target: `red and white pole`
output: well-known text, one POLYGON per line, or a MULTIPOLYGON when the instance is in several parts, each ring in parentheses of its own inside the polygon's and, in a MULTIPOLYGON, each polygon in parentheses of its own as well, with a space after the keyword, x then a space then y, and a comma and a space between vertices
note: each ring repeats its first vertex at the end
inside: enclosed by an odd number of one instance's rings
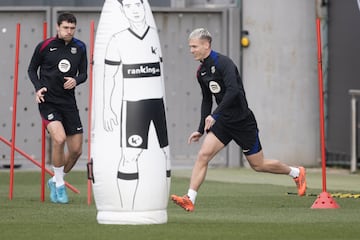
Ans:
MULTIPOLYGON (((42 122, 41 137, 42 140, 41 145, 41 201, 44 202, 45 200, 45 161, 46 155, 45 151, 46 147, 46 141, 45 126, 42 122)), ((47 23, 45 20, 43 23, 43 40, 46 40, 47 36, 47 23)))
MULTIPOLYGON (((30 161, 35 165, 40 168, 42 167, 40 162, 39 162, 33 158, 31 156, 21 149, 15 146, 14 150, 26 158, 30 161)), ((72 191, 75 193, 80 193, 80 191, 69 183, 65 181, 65 185, 72 191)), ((0 136, 0 141, 4 143, 8 146, 10 147, 11 146, 11 142, 5 139, 4 137, 0 136)), ((49 175, 54 176, 54 173, 50 170, 46 168, 45 169, 46 173, 51 174, 49 175)))
POLYGON ((20 23, 17 23, 16 32, 16 50, 15 54, 14 73, 14 81, 13 98, 12 119, 12 127, 11 144, 11 148, 10 169, 10 180, 9 199, 12 200, 13 196, 14 174, 14 162, 16 131, 16 123, 17 103, 18 81, 19 64, 20 42, 20 23))
POLYGON ((339 206, 332 197, 326 190, 326 164, 325 139, 324 116, 324 107, 323 86, 322 63, 322 52, 321 29, 321 22, 320 18, 316 18, 317 36, 318 60, 318 74, 319 96, 320 122, 320 135, 321 149, 322 171, 322 193, 318 197, 313 204, 311 208, 323 208, 321 209, 330 208, 339 208, 339 206))
MULTIPOLYGON (((93 19, 90 23, 90 57, 89 78, 89 97, 88 102, 89 100, 88 107, 88 161, 89 170, 92 170, 91 166, 89 166, 90 163, 91 165, 91 142, 92 116, 92 95, 93 87, 92 89, 93 83, 93 64, 94 44, 94 38, 95 30, 94 23, 93 19)), ((91 203, 91 196, 92 192, 91 188, 92 186, 91 179, 88 179, 87 190, 87 202, 89 206, 91 203)))

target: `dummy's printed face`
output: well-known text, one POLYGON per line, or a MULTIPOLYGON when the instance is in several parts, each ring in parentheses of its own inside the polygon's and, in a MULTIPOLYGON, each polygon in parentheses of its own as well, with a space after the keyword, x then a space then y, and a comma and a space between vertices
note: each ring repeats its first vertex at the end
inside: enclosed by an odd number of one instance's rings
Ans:
POLYGON ((76 26, 74 23, 70 23, 66 21, 64 21, 58 26, 57 27, 58 37, 66 42, 70 42, 74 36, 75 32, 76 26))
POLYGON ((189 39, 189 46, 191 54, 193 55, 195 60, 201 61, 206 58, 209 53, 210 48, 210 44, 207 40, 196 38, 191 38, 193 39, 189 39))
POLYGON ((124 13, 127 18, 132 22, 140 22, 144 20, 145 18, 145 11, 143 3, 142 4, 141 0, 124 0, 122 1, 123 9, 124 13))

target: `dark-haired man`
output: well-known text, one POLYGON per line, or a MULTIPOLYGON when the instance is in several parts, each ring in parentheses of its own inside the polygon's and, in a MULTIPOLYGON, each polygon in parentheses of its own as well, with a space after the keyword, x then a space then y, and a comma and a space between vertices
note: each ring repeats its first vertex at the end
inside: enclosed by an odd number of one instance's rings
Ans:
POLYGON ((75 87, 87 80, 87 62, 86 45, 78 39, 74 38, 76 27, 76 17, 70 13, 63 13, 58 16, 56 30, 57 28, 57 36, 41 41, 36 47, 28 68, 28 73, 36 92, 35 97, 38 104, 42 120, 51 138, 52 146, 52 160, 54 172, 54 177, 50 178, 48 182, 48 186, 50 190, 50 201, 56 203, 68 203, 68 197, 65 186, 64 175, 72 169, 82 152, 83 131, 75 96, 75 87), (65 143, 68 151, 65 154, 65 143))

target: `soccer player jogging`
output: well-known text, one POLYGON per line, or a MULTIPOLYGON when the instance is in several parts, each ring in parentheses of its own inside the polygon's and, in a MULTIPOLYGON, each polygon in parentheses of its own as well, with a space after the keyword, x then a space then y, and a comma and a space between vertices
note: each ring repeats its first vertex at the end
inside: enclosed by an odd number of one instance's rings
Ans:
POLYGON ((70 171, 76 163, 82 152, 83 130, 75 97, 75 87, 87 80, 87 62, 86 45, 81 41, 74 37, 76 26, 76 19, 74 15, 70 13, 61 13, 57 20, 57 35, 39 43, 36 47, 28 68, 28 74, 35 88, 36 93, 35 96, 43 122, 50 135, 52 144, 52 160, 54 172, 54 176, 48 180, 48 186, 50 190, 50 201, 56 203, 68 203, 68 197, 65 186, 64 175, 70 171), (67 153, 63 150, 67 144, 67 153))
POLYGON ((191 32, 188 39, 190 50, 196 60, 202 62, 197 72, 197 78, 202 91, 201 118, 198 130, 192 133, 188 139, 188 143, 197 142, 203 135, 206 131, 206 136, 198 153, 197 158, 192 170, 189 189, 187 194, 183 196, 172 195, 171 198, 175 203, 187 211, 193 212, 197 193, 206 176, 208 165, 212 158, 232 140, 233 140, 241 147, 246 158, 253 169, 258 172, 265 172, 277 174, 286 174, 293 178, 297 186, 299 196, 305 195, 306 187, 305 171, 304 167, 291 167, 277 160, 264 159, 264 157, 258 133, 257 123, 254 115, 248 106, 242 81, 237 68, 231 59, 211 49, 212 36, 205 28, 198 28, 191 32), (212 112, 212 99, 214 95, 217 106, 212 112))

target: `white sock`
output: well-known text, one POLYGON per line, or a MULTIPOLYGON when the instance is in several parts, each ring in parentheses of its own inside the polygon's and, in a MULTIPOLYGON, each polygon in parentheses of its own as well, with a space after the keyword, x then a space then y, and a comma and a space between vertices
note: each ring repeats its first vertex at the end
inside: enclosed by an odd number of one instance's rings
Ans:
POLYGON ((298 177, 300 172, 299 168, 291 167, 290 166, 291 172, 290 170, 289 177, 290 175, 293 179, 294 178, 298 177))
MULTIPOLYGON (((55 175, 51 178, 54 183, 56 183, 56 180, 55 175)), ((65 177, 66 173, 63 172, 63 180, 65 177)))
POLYGON ((197 196, 197 192, 194 190, 193 189, 189 189, 187 194, 189 197, 192 203, 195 204, 196 196, 197 196))
POLYGON ((64 166, 60 167, 53 167, 54 173, 55 183, 56 181, 56 187, 59 187, 65 184, 64 179, 64 174, 63 169, 64 171, 64 166))

